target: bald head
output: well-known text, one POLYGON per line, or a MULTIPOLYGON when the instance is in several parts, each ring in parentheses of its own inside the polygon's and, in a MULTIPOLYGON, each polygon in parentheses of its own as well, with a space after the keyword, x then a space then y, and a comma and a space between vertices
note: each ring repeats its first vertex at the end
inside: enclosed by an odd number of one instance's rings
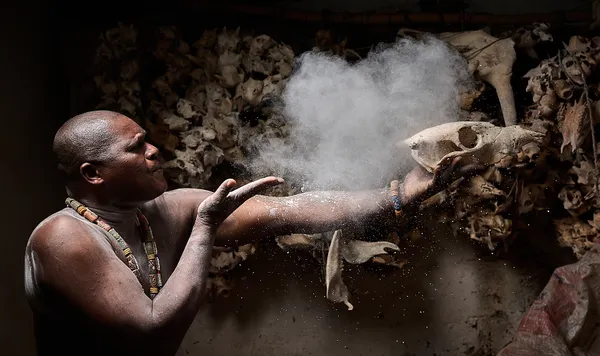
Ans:
POLYGON ((76 116, 70 119, 65 123, 61 127, 56 133, 53 144, 53 149, 58 161, 58 168, 65 176, 67 182, 71 182, 75 180, 79 177, 79 170, 81 165, 86 162, 95 163, 103 163, 110 158, 110 152, 108 149, 113 141, 115 135, 112 126, 117 120, 131 120, 121 114, 110 111, 99 110, 87 112, 76 116))

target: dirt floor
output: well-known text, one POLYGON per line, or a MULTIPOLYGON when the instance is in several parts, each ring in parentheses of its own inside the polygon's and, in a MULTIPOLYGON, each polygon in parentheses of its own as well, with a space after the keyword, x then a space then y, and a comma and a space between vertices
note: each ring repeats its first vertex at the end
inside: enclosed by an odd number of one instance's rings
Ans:
POLYGON ((404 252, 411 262, 402 270, 354 266, 345 271, 345 280, 353 296, 354 311, 349 311, 342 305, 333 305, 326 300, 324 283, 317 261, 300 253, 286 253, 270 243, 239 267, 233 274, 239 281, 229 297, 219 299, 203 308, 192 326, 182 347, 183 354, 196 355, 208 352, 217 355, 493 355, 510 340, 522 315, 544 286, 556 262, 532 252, 526 236, 516 243, 510 253, 500 257, 491 255, 466 239, 455 238, 446 230, 434 237, 424 237, 404 252))

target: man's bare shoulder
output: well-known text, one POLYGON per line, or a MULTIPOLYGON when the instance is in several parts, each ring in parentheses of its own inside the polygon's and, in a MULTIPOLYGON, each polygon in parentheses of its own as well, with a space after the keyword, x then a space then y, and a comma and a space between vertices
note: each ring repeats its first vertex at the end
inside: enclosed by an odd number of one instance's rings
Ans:
POLYGON ((27 297, 36 308, 46 309, 40 289, 41 284, 55 285, 62 275, 56 272, 74 267, 82 261, 86 261, 92 256, 109 256, 107 253, 110 248, 109 243, 103 243, 101 238, 95 237, 96 232, 84 221, 76 217, 69 211, 64 209, 44 219, 33 231, 26 246, 25 257, 25 291, 27 297))
POLYGON ((102 246, 97 239, 92 238, 94 232, 86 222, 76 217, 65 208, 51 215, 45 219, 35 228, 30 237, 27 246, 29 251, 35 251, 38 256, 42 256, 50 254, 61 254, 65 253, 70 254, 88 253, 90 249, 95 249, 102 246))
POLYGON ((53 234, 59 231, 68 232, 74 229, 78 229, 84 226, 84 222, 74 216, 74 214, 70 213, 69 208, 60 210, 49 216, 39 223, 33 231, 31 235, 30 239, 38 239, 41 237, 53 234))

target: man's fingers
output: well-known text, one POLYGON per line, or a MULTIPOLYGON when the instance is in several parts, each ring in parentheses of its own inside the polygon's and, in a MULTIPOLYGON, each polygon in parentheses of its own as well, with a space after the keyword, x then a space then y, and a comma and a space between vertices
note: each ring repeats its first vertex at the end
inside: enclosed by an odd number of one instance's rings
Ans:
POLYGON ((439 180, 444 181, 446 181, 456 174, 458 165, 462 159, 461 157, 454 157, 444 169, 441 173, 439 180))
POLYGON ((440 172, 440 173, 447 169, 451 164, 453 161, 450 157, 446 157, 446 158, 440 161, 434 171, 440 172))
POLYGON ((276 186, 284 183, 284 179, 277 177, 267 177, 252 182, 245 185, 237 189, 231 193, 232 198, 241 202, 242 202, 259 193, 270 187, 276 186))
POLYGON ((460 176, 469 176, 485 170, 487 167, 486 165, 474 163, 475 164, 471 164, 460 167, 459 171, 458 171, 460 176))
POLYGON ((449 169, 447 171, 451 174, 454 172, 456 172, 456 168, 459 164, 462 159, 462 157, 458 156, 460 157, 456 157, 451 161, 449 169))
POLYGON ((448 171, 452 171, 461 159, 461 157, 448 157, 439 162, 438 164, 434 170, 434 174, 441 175, 448 171))
POLYGON ((214 197, 217 203, 222 202, 227 196, 231 190, 235 187, 236 183, 236 181, 232 179, 226 179, 217 189, 213 194, 214 197))

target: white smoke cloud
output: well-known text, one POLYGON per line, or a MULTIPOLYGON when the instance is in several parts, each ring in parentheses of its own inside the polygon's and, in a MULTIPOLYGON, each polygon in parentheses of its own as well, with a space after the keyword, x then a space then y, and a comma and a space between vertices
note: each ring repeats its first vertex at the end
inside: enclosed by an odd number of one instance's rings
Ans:
POLYGON ((459 113, 458 99, 460 91, 471 85, 471 78, 467 71, 466 60, 439 40, 430 38, 423 42, 404 39, 392 45, 381 46, 361 61, 352 65, 337 57, 308 52, 300 56, 300 64, 288 82, 282 96, 284 116, 291 126, 291 139, 297 149, 285 152, 267 147, 261 148, 261 159, 254 162, 255 167, 277 172, 283 169, 302 181, 306 190, 321 189, 340 189, 353 190, 380 187, 416 165, 406 151, 402 152, 394 146, 396 142, 431 126, 457 120, 459 113))

